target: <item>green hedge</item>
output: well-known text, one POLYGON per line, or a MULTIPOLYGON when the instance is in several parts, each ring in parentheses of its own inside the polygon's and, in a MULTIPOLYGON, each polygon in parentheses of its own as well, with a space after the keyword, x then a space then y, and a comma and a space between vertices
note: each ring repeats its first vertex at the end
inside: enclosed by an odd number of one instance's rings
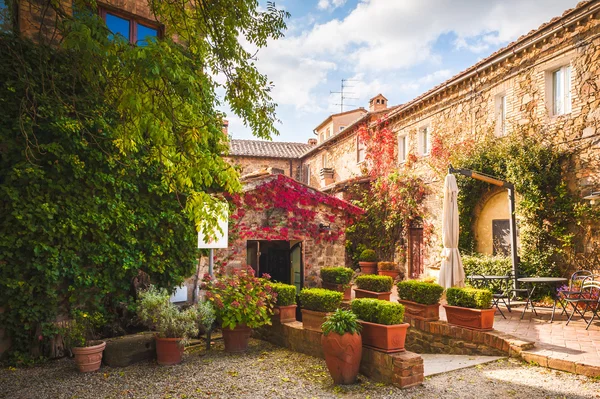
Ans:
POLYGON ((467 275, 497 275, 501 276, 506 275, 511 271, 512 267, 511 259, 508 257, 498 256, 476 255, 468 256, 470 255, 462 255, 462 261, 466 276, 467 275))
POLYGON ((328 312, 335 311, 341 304, 343 297, 343 293, 335 291, 319 288, 306 288, 301 291, 299 297, 302 308, 313 311, 328 312))
POLYGON ((325 267, 320 270, 320 274, 321 278, 324 282, 335 284, 339 284, 348 285, 350 282, 354 273, 352 269, 344 267, 325 267))
POLYGON ((296 286, 282 283, 270 283, 267 285, 271 286, 274 292, 277 293, 276 306, 285 306, 294 305, 296 302, 296 286))
POLYGON ((361 320, 368 322, 386 325, 391 325, 400 324, 403 322, 405 309, 403 305, 399 303, 392 302, 368 298, 354 299, 351 304, 352 310, 357 316, 361 320))
POLYGON ((426 305, 430 305, 438 303, 443 293, 443 287, 435 283, 424 282, 415 280, 405 280, 407 281, 402 281, 397 284, 398 292, 398 297, 401 299, 410 301, 426 305))
POLYGON ((452 288, 448 288, 446 292, 446 297, 448 305, 477 309, 489 309, 492 304, 492 292, 488 290, 469 288, 458 288, 454 287, 452 288))
POLYGON ((390 276, 368 275, 363 275, 356 278, 355 282, 358 288, 361 289, 376 292, 390 292, 393 285, 393 280, 390 276))
POLYGON ((362 262, 377 262, 377 257, 375 251, 371 249, 366 249, 364 250, 363 250, 359 257, 359 261, 362 262))

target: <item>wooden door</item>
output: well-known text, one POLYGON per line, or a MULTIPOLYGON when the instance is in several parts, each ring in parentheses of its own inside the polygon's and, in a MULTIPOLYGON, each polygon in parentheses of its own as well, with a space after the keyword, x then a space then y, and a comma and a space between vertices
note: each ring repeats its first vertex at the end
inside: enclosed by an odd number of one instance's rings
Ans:
POLYGON ((409 278, 414 279, 419 278, 422 273, 424 272, 423 267, 423 227, 411 227, 409 230, 409 246, 410 250, 409 257, 409 278))

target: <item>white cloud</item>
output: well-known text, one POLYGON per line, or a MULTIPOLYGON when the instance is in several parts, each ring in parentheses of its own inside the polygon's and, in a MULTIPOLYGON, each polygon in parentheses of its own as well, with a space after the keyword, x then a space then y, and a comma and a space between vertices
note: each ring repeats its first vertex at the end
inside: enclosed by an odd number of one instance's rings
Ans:
POLYGON ((332 10, 342 6, 346 3, 346 0, 319 0, 318 5, 317 3, 317 8, 321 10, 326 10, 330 9, 332 10))

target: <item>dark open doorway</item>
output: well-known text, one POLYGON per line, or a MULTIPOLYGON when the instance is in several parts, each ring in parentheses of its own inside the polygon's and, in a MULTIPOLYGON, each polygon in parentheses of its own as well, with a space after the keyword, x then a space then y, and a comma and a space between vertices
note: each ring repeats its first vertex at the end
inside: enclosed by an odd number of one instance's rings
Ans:
POLYGON ((249 240, 247 243, 247 262, 257 273, 259 277, 266 273, 270 275, 273 281, 295 285, 298 293, 304 287, 304 269, 302 251, 302 242, 296 241, 270 240, 249 240))

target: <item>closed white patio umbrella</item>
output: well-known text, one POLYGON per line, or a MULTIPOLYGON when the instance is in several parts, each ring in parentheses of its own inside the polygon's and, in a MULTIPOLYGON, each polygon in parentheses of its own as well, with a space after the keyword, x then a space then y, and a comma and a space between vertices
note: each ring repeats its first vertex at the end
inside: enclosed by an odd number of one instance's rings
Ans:
POLYGON ((465 283, 465 275, 458 247, 459 235, 459 217, 457 200, 458 188, 455 176, 449 173, 445 178, 444 189, 444 196, 442 222, 442 235, 444 248, 442 254, 442 262, 438 279, 438 283, 445 288, 452 287, 464 287, 465 283))

